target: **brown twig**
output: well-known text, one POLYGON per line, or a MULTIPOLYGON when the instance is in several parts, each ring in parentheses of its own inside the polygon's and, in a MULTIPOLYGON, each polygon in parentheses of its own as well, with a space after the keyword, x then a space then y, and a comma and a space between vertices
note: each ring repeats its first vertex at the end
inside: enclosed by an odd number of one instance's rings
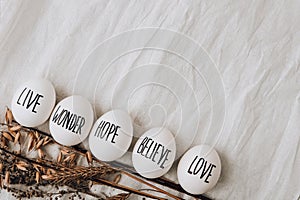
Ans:
MULTIPOLYGON (((175 184, 174 183, 164 179, 159 178, 157 179, 153 179, 146 181, 143 179, 138 176, 140 175, 135 174, 130 170, 125 170, 121 163, 114 162, 111 164, 118 163, 116 164, 122 167, 115 167, 110 164, 101 161, 93 157, 91 157, 91 154, 78 146, 73 146, 75 147, 63 147, 66 149, 70 151, 71 152, 75 152, 81 155, 82 156, 90 156, 88 157, 87 157, 89 165, 93 161, 104 166, 108 166, 115 170, 119 171, 123 174, 135 180, 152 188, 156 191, 160 193, 164 194, 174 199, 179 199, 177 200, 183 199, 166 191, 161 189, 158 187, 154 185, 149 183, 148 181, 154 182, 168 187, 184 193, 190 196, 191 196, 205 200, 209 200, 210 199, 202 195, 192 195, 188 194, 175 184)), ((113 182, 110 182, 103 179, 104 180, 100 180, 101 183, 110 186, 118 188, 131 193, 138 194, 142 196, 145 196, 144 192, 139 191, 129 187, 120 185, 113 182)), ((27 132, 34 131, 40 133, 44 136, 48 138, 53 138, 49 134, 34 128, 21 127, 17 127, 17 128, 27 132)), ((12 121, 10 124, 2 123, 0 123, 0 125, 7 126, 8 130, 12 127, 16 126, 16 122, 12 121)), ((42 144, 41 140, 40 140, 37 146, 41 146, 42 144)), ((154 195, 150 195, 146 197, 152 198, 154 198, 149 196, 155 196, 155 198, 159 198, 154 195)), ((59 144, 54 141, 57 145, 61 146, 63 146, 59 144)))
MULTIPOLYGON (((164 194, 172 198, 178 200, 179 200, 183 199, 170 193, 155 186, 144 180, 125 171, 124 171, 121 169, 114 168, 115 170, 120 170, 121 173, 126 175, 133 179, 142 183, 157 190, 163 194, 164 194)), ((86 150, 83 150, 77 147, 78 148, 70 147, 63 147, 65 148, 80 154, 83 156, 87 155, 86 154, 86 150)), ((46 136, 50 137, 52 136, 44 132, 37 129, 31 128, 22 127, 23 130, 27 130, 28 131, 32 130, 37 131, 46 136)), ((113 168, 111 165, 108 164, 97 159, 93 157, 92 159, 98 163, 102 165, 104 165, 109 166, 113 168)), ((61 146, 60 144, 54 141, 56 144, 61 146)), ((9 126, 11 125, 3 124, 9 126)))

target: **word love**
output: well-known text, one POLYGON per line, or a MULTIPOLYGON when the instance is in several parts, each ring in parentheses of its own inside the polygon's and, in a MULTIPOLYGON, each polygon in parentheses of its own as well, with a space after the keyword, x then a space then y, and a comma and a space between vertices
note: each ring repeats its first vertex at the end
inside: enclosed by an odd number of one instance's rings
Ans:
POLYGON ((115 137, 118 136, 117 130, 121 127, 107 121, 102 120, 99 124, 95 132, 94 136, 98 137, 102 139, 104 138, 106 142, 110 137, 110 142, 113 143, 115 143, 115 137))
POLYGON ((38 105, 40 105, 40 101, 39 103, 40 98, 43 98, 44 96, 35 92, 31 90, 26 87, 25 87, 18 98, 17 103, 17 104, 22 106, 26 108, 27 109, 32 109, 30 110, 34 113, 37 113, 37 111, 35 110, 38 105))
POLYGON ((200 174, 200 179, 201 179, 205 178, 204 182, 207 183, 209 183, 208 178, 213 175, 212 174, 213 169, 216 168, 216 165, 209 163, 209 166, 207 160, 204 159, 204 158, 196 156, 189 167, 188 172, 190 174, 196 175, 200 174))
POLYGON ((164 169, 164 165, 167 160, 168 160, 168 156, 171 151, 163 146, 162 144, 156 142, 152 139, 148 137, 145 137, 141 143, 137 150, 137 153, 142 155, 143 156, 148 159, 150 159, 155 163, 160 166, 160 168, 164 169), (158 155, 160 156, 157 156, 158 155))
POLYGON ((65 109, 61 109, 60 110, 61 106, 58 106, 52 118, 52 122, 53 122, 67 130, 71 131, 74 133, 82 135, 81 134, 81 128, 84 126, 85 122, 85 118, 81 116, 75 114, 65 109))

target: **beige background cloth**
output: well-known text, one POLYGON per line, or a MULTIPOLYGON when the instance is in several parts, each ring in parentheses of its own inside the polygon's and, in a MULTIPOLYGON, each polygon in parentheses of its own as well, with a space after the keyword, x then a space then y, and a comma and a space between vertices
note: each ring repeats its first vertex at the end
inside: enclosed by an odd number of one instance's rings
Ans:
MULTIPOLYGON (((20 84, 32 78, 44 77, 52 81, 55 87, 58 101, 74 93, 86 94, 96 108, 95 112, 97 117, 112 108, 111 99, 116 87, 125 94, 133 82, 132 77, 118 86, 118 81, 136 66, 148 65, 154 63, 168 64, 168 69, 155 67, 146 77, 167 80, 166 84, 171 88, 180 88, 174 96, 166 88, 154 84, 143 87, 136 92, 130 91, 131 96, 125 107, 132 117, 135 124, 135 136, 139 136, 144 130, 165 122, 176 135, 179 154, 183 153, 188 147, 202 143, 212 144, 220 154, 223 168, 220 180, 216 187, 207 193, 209 197, 220 199, 297 199, 300 194, 300 133, 300 63, 300 1, 261 0, 247 1, 230 0, 220 1, 95 1, 42 1, 38 0, 26 1, 0 0, 0 103, 2 117, 6 106, 10 104, 13 93, 20 84), (218 76, 223 84, 223 101, 212 105, 208 98, 210 93, 221 88, 205 88, 204 80, 211 80, 210 73, 204 73, 204 79, 191 67, 176 58, 153 49, 144 51, 140 50, 121 58, 112 65, 97 86, 99 76, 89 77, 92 69, 98 73, 104 69, 91 55, 99 44, 115 35, 125 32, 151 27, 169 30, 191 38, 205 50, 218 69, 218 76), (181 84, 190 84, 198 106, 200 118, 189 105, 190 95, 184 87, 180 89, 181 84), (210 119, 212 112, 218 113, 219 109, 224 109, 227 113, 220 112, 221 118, 216 121, 210 119), (187 125, 191 121, 190 131, 180 132, 176 124, 187 125), (184 78, 180 80, 168 74, 172 69, 176 69, 184 78), (206 131, 215 126, 219 126, 223 119, 225 123, 214 133, 206 131), (82 67, 87 59, 95 64, 94 68, 89 65, 86 69, 82 67), (183 98, 183 104, 176 102, 176 97, 183 98), (84 85, 85 91, 78 89, 84 85), (218 109, 213 111, 213 105, 218 109)), ((112 43, 106 51, 94 56, 105 59, 119 49, 129 44, 123 43, 112 43)), ((176 166, 166 175, 176 181, 176 166)), ((120 160, 130 164, 130 153, 120 160)), ((1 200, 11 196, 1 191, 1 200)), ((40 128, 47 130, 47 124, 40 128)), ((185 51, 188 47, 180 46, 185 51)), ((120 99, 116 98, 116 106, 120 99)), ((202 59, 209 59, 203 55, 202 59)))

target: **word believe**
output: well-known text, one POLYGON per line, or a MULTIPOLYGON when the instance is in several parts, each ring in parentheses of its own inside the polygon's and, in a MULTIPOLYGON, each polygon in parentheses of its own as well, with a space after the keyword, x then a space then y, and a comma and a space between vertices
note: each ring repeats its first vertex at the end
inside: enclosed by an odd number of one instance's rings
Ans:
POLYGON ((74 133, 82 135, 81 134, 81 128, 84 126, 85 122, 85 118, 81 116, 75 114, 65 109, 60 110, 60 106, 61 107, 60 105, 55 112, 53 116, 52 121, 53 122, 67 130, 71 131, 74 133))
POLYGON ((29 89, 29 91, 26 86, 26 89, 25 87, 18 98, 17 103, 17 104, 23 106, 27 109, 32 109, 30 110, 34 113, 37 113, 36 109, 35 111, 37 105, 40 105, 39 99, 45 97, 42 95, 37 93, 33 93, 35 92, 29 89), (32 96, 35 95, 34 97, 32 96), (25 92, 26 90, 26 94, 25 92))
POLYGON ((98 137, 102 139, 105 138, 105 141, 107 141, 111 135, 110 143, 115 143, 115 137, 118 136, 117 130, 121 127, 107 121, 102 120, 99 124, 95 132, 94 136, 98 137))
POLYGON ((215 165, 211 163, 207 166, 208 161, 204 159, 204 158, 196 156, 192 162, 188 170, 188 173, 191 174, 196 175, 200 174, 200 179, 203 179, 205 177, 204 183, 209 183, 208 179, 211 175, 212 177, 212 170, 217 167, 215 165), (200 172, 201 170, 201 174, 200 172))
POLYGON ((152 139, 147 137, 145 137, 141 143, 138 148, 137 153, 152 161, 158 165, 160 165, 160 168, 164 169, 164 165, 167 160, 168 160, 168 156, 171 151, 163 146, 162 144, 156 142, 152 139), (156 155, 159 154, 159 156, 156 155))

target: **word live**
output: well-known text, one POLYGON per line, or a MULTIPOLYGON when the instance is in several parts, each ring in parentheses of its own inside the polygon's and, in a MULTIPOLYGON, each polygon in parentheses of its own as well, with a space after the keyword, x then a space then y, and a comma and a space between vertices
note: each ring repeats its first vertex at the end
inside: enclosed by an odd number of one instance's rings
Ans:
POLYGON ((32 109, 30 110, 34 113, 37 113, 36 108, 36 106, 40 105, 39 99, 45 97, 42 95, 37 93, 33 93, 35 92, 31 90, 30 89, 24 88, 19 97, 18 96, 17 104, 23 106, 27 109, 32 109), (25 92, 26 90, 26 94, 25 92), (34 94, 34 98, 33 96, 34 94))

